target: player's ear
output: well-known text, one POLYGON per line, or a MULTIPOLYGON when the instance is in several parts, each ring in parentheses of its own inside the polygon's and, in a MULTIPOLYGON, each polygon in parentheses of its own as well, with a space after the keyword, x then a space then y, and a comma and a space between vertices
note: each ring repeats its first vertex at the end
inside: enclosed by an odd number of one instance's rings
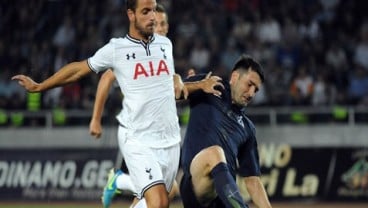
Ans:
POLYGON ((127 15, 130 22, 133 21, 134 21, 135 15, 133 10, 129 9, 127 11, 127 15))
POLYGON ((235 71, 232 71, 230 79, 230 83, 235 83, 235 81, 239 79, 240 74, 237 70, 233 70, 235 71))

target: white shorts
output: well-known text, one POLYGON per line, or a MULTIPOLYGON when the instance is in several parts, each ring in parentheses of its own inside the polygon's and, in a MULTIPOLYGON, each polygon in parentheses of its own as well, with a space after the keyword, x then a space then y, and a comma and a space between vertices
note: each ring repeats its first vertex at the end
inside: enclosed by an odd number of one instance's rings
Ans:
POLYGON ((180 143, 164 148, 152 148, 147 146, 139 140, 129 137, 127 133, 128 131, 125 127, 119 126, 118 131, 118 138, 120 150, 123 156, 129 172, 132 181, 135 188, 134 195, 139 199, 143 198, 145 191, 151 187, 158 184, 164 184, 168 193, 171 189, 178 170, 180 157, 180 143))

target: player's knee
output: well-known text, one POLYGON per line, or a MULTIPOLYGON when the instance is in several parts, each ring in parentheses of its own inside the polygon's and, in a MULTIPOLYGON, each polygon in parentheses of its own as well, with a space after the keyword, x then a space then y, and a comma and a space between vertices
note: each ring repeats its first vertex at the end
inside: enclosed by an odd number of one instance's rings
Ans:
POLYGON ((223 148, 221 146, 217 145, 212 145, 214 146, 211 146, 205 149, 205 150, 209 152, 207 153, 211 155, 211 156, 220 160, 225 159, 224 152, 223 148))
POLYGON ((169 201, 167 197, 157 197, 156 199, 152 200, 146 201, 147 205, 148 208, 168 208, 169 206, 169 201))
POLYGON ((144 196, 146 201, 147 205, 148 208, 168 208, 169 206, 169 202, 168 195, 167 193, 164 185, 157 185, 152 187, 146 191, 144 196))
POLYGON ((209 163, 213 166, 214 166, 221 162, 226 162, 226 158, 224 153, 223 148, 217 145, 213 145, 215 146, 211 146, 203 150, 204 152, 205 150, 206 159, 207 157, 209 159, 209 163))
POLYGON ((207 176, 213 168, 214 167, 218 164, 222 162, 226 163, 226 158, 223 150, 222 147, 221 147, 217 145, 213 145, 213 146, 208 147, 200 151, 193 159, 190 166, 190 171, 192 175, 197 175, 207 176))
POLYGON ((169 201, 172 201, 176 196, 180 195, 179 187, 178 186, 176 182, 175 182, 170 192, 169 193, 169 201))

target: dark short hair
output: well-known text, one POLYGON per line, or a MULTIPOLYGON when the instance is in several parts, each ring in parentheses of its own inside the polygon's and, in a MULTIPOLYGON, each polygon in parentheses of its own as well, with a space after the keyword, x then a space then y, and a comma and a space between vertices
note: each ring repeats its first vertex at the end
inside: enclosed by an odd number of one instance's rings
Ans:
POLYGON ((126 0, 126 10, 131 9, 129 10, 135 11, 137 6, 137 0, 126 0))
POLYGON ((166 20, 168 24, 169 19, 168 21, 168 17, 165 7, 161 4, 157 3, 156 8, 156 12, 166 14, 165 17, 166 15, 166 20))
POLYGON ((160 13, 167 13, 166 10, 162 4, 158 3, 157 3, 156 7, 156 11, 160 13))
MULTIPOLYGON (((126 7, 127 11, 129 9, 133 11, 135 11, 137 6, 137 0, 126 0, 126 7)), ((165 13, 167 13, 163 5, 162 5, 158 3, 157 2, 156 11, 158 12, 167 14, 165 13)))
POLYGON ((259 75, 262 82, 264 82, 265 78, 262 66, 255 60, 250 56, 243 53, 235 63, 233 67, 232 71, 240 70, 242 69, 247 71, 251 70, 255 72, 259 75))

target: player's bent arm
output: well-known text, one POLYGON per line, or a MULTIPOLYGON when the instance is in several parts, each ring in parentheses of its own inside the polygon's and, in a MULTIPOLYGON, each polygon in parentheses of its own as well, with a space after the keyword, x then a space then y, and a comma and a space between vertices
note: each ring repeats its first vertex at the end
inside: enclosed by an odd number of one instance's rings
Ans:
POLYGON ((75 82, 84 76, 91 72, 91 70, 88 65, 86 60, 83 61, 70 63, 64 66, 58 71, 50 77, 40 83, 33 81, 30 77, 23 75, 17 75, 12 77, 12 80, 15 80, 29 92, 38 92, 43 91, 60 86, 75 82))
POLYGON ((92 118, 94 119, 101 120, 102 114, 107 98, 108 94, 111 87, 116 78, 111 69, 109 69, 105 72, 104 72, 99 81, 96 94, 93 111, 93 115, 92 118))
POLYGON ((116 78, 111 69, 109 69, 105 72, 104 72, 99 81, 96 94, 93 110, 93 112, 90 124, 90 134, 98 139, 101 135, 102 131, 101 124, 101 120, 105 104, 111 87, 116 78))
POLYGON ((270 208, 272 207, 270 203, 266 192, 262 183, 259 176, 251 176, 249 177, 244 177, 244 181, 248 192, 254 203, 260 208, 270 208))
POLYGON ((189 94, 197 90, 202 90, 207 93, 213 94, 216 96, 221 96, 221 91, 215 89, 216 85, 217 86, 224 88, 223 84, 221 82, 222 79, 220 77, 216 76, 210 76, 210 74, 208 74, 205 78, 199 81, 190 82, 186 82, 184 83, 187 90, 189 94))

